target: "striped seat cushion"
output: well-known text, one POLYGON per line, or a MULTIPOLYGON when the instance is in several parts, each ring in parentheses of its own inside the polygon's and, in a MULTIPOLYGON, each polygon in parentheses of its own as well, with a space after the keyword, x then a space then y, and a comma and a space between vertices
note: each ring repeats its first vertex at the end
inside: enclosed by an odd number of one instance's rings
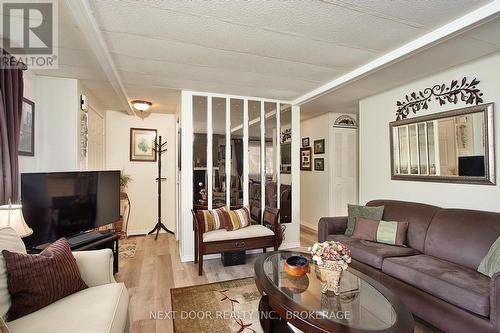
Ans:
POLYGON ((239 229, 246 227, 250 225, 250 217, 249 210, 245 207, 242 208, 237 210, 230 210, 228 213, 228 218, 229 216, 226 226, 225 224, 225 228, 227 231, 231 231, 239 229))
POLYGON ((228 218, 229 219, 227 211, 221 208, 222 209, 204 210, 199 210, 197 213, 197 217, 200 222, 203 222, 204 228, 203 232, 207 232, 224 228, 227 223, 228 218))

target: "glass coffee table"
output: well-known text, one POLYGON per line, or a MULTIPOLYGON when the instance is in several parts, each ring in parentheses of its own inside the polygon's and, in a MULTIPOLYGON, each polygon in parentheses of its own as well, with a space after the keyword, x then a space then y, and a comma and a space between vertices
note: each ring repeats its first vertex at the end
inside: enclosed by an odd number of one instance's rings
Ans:
POLYGON ((409 333, 414 331, 414 321, 412 315, 409 311, 391 291, 373 279, 358 271, 351 268, 343 272, 339 296, 330 293, 322 294, 320 288, 320 282, 315 273, 315 267, 308 254, 288 251, 277 251, 264 254, 255 262, 256 283, 262 296, 259 306, 262 326, 265 332, 292 332, 287 322, 305 332, 317 332, 396 333, 409 333), (285 272, 284 265, 286 259, 293 255, 299 255, 310 259, 309 272, 301 277, 292 277, 285 272))

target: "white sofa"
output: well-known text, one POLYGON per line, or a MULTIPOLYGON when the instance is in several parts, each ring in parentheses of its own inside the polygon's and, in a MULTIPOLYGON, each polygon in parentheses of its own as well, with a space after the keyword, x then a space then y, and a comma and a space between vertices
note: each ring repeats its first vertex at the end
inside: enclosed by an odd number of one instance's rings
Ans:
MULTIPOLYGON (((89 288, 63 298, 33 313, 7 323, 10 333, 40 333, 45 332, 56 333, 61 332, 84 333, 119 333, 128 332, 128 308, 129 298, 127 290, 123 283, 117 283, 113 276, 113 257, 110 249, 102 250, 73 252, 83 280, 89 288)), ((1 228, 0 233, 0 252, 4 249, 20 252, 26 251, 21 240, 11 228, 1 228)), ((6 290, 7 282, 4 259, 0 254, 0 315, 4 316, 10 305, 10 296, 6 290)))

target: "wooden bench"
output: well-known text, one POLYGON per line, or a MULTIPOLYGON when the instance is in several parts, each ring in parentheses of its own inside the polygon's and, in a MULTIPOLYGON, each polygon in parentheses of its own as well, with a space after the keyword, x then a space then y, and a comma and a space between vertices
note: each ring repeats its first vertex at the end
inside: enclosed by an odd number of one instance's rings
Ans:
POLYGON ((269 207, 264 209, 263 220, 263 225, 255 223, 243 228, 232 231, 228 231, 224 229, 220 229, 203 233, 199 231, 204 230, 203 222, 197 218, 196 210, 192 209, 194 224, 195 263, 198 263, 200 277, 203 272, 203 256, 209 254, 229 253, 262 248, 264 253, 268 247, 272 247, 277 251, 282 242, 281 227, 279 223, 279 209, 269 207))

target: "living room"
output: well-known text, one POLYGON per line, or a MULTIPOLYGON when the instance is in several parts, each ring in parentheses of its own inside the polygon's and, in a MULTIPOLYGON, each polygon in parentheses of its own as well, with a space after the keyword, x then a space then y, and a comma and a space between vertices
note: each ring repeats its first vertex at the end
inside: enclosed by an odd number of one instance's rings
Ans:
POLYGON ((494 110, 500 98, 500 1, 349 1, 282 2, 56 0, 27 2, 3 1, 0 119, 0 332, 490 332, 499 332, 500 238, 497 133, 499 119, 494 110))

